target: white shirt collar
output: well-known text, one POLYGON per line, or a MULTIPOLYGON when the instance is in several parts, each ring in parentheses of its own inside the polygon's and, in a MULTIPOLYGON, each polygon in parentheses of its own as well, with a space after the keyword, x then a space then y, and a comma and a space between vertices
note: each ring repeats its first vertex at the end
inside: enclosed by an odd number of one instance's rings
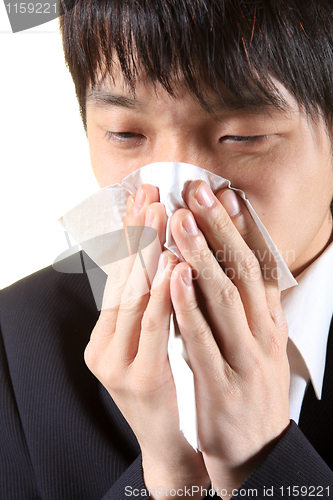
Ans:
POLYGON ((286 291, 282 298, 282 305, 289 329, 289 336, 299 351, 305 363, 315 391, 317 398, 321 399, 322 390, 325 367, 328 336, 333 313, 333 243, 331 243, 319 258, 297 277, 298 285, 286 291))

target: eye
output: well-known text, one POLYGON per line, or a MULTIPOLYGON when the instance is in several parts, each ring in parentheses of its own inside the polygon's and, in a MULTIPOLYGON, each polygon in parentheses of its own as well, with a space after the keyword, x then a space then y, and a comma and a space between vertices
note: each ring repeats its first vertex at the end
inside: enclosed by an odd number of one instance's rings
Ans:
POLYGON ((109 137, 112 138, 123 140, 125 139, 129 139, 133 138, 136 134, 135 133, 127 132, 116 133, 114 132, 108 132, 109 137))
POLYGON ((144 138, 145 137, 141 134, 129 132, 107 132, 107 139, 118 143, 119 144, 128 145, 132 146, 141 143, 144 138))
POLYGON ((266 135, 259 135, 257 136, 225 136, 220 140, 226 141, 230 141, 252 145, 259 144, 264 142, 267 141, 268 136, 266 135))

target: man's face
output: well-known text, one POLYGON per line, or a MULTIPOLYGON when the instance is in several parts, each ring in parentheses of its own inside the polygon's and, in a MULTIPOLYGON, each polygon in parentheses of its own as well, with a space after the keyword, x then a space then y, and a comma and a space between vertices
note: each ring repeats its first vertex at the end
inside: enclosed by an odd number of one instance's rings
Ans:
POLYGON ((266 227, 292 272, 296 275, 315 258, 328 242, 332 231, 330 204, 333 194, 333 173, 331 143, 323 120, 313 123, 299 108, 292 96, 279 84, 280 89, 291 109, 282 111, 271 107, 257 112, 222 107, 217 104, 215 108, 216 118, 205 111, 194 97, 184 90, 179 90, 175 99, 160 87, 155 88, 143 81, 137 84, 135 97, 127 89, 121 76, 112 83, 107 81, 87 99, 87 128, 92 166, 96 177, 101 187, 121 182, 123 178, 135 170, 153 162, 172 161, 191 163, 230 180, 233 187, 243 190, 266 227))

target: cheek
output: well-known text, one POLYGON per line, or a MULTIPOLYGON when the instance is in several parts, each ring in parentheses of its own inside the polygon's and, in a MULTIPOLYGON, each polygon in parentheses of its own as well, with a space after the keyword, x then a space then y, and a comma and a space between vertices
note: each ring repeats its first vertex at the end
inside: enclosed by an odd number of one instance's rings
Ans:
POLYGON ((329 207, 333 192, 333 169, 328 148, 321 148, 319 154, 317 149, 302 141, 297 148, 284 148, 264 161, 260 167, 260 175, 247 177, 244 191, 288 264, 299 257, 306 249, 321 229, 328 215, 329 207))
POLYGON ((124 177, 125 177, 137 168, 134 163, 134 162, 125 158, 119 158, 119 155, 112 154, 106 136, 106 132, 87 120, 87 129, 89 145, 91 165, 96 179, 101 188, 117 183, 121 183, 124 177))

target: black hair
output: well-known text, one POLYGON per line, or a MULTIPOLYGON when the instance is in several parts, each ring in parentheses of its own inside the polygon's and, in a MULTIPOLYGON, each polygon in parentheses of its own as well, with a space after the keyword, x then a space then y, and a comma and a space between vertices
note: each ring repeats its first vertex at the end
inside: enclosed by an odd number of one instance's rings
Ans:
POLYGON ((143 75, 149 82, 161 84, 171 95, 175 95, 175 82, 182 82, 208 111, 212 111, 207 100, 207 88, 214 90, 219 94, 221 82, 229 89, 239 107, 284 106, 285 102, 273 82, 274 78, 283 83, 306 112, 312 116, 323 115, 328 122, 333 121, 333 0, 60 0, 60 25, 66 62, 72 75, 84 125, 86 130, 86 93, 89 86, 93 87, 99 83, 102 77, 112 73, 115 60, 119 61, 125 81, 134 92, 137 79, 143 75))

